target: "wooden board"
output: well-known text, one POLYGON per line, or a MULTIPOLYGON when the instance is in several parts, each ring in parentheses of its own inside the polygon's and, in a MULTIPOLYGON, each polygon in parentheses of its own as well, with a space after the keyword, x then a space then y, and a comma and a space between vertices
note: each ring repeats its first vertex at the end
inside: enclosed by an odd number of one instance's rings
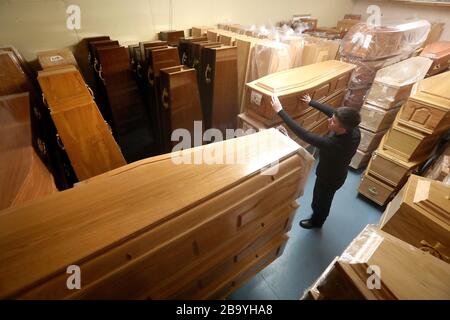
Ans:
POLYGON ((260 133, 184 151, 139 161, 106 173, 78 187, 19 208, 3 211, 0 215, 0 249, 0 255, 3 262, 0 266, 0 297, 48 297, 59 298, 73 296, 100 298, 113 294, 134 297, 147 291, 210 252, 219 252, 228 248, 227 241, 240 235, 240 231, 252 226, 261 226, 259 218, 281 208, 302 194, 306 180, 313 163, 313 158, 291 140, 275 130, 267 130, 260 133), (178 160, 197 157, 211 152, 212 148, 223 148, 222 161, 216 164, 176 164, 178 160), (67 275, 66 267, 75 263, 81 267, 83 285, 81 291, 69 291, 66 286, 67 275), (275 161, 279 161, 278 171, 265 175, 259 174, 263 168, 275 161), (239 164, 225 164, 223 160, 235 157, 241 152, 243 157, 239 164), (140 275, 153 278, 155 282, 140 281, 140 275), (120 283, 124 290, 112 290, 120 283), (247 149, 261 143, 260 148, 247 149), (140 286, 139 292, 134 290, 135 284, 140 286), (156 270, 142 273, 138 270, 156 270), (184 192, 187 185, 191 192, 184 192), (175 193, 178 201, 173 201, 175 193), (30 267, 20 268, 22 264, 30 267))
POLYGON ((18 94, 0 97, 0 133, 2 137, 0 148, 0 160, 2 164, 0 171, 0 210, 20 205, 28 201, 42 197, 57 192, 52 176, 35 152, 32 147, 30 115, 29 100, 29 93, 18 94))
POLYGON ((448 209, 448 199, 446 199, 450 193, 449 187, 440 182, 414 175, 411 175, 407 183, 387 207, 380 221, 379 225, 382 230, 422 250, 427 252, 444 261, 450 264, 450 218, 448 209), (428 206, 420 205, 425 201, 422 199, 426 199, 445 210, 433 210, 434 205, 428 206), (442 208, 443 203, 447 208, 442 208))

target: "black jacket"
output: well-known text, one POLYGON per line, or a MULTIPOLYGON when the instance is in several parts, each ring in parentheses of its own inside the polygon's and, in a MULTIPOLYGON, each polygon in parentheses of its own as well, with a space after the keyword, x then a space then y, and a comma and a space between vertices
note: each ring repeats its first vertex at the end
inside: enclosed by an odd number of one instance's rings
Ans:
MULTIPOLYGON (((310 144, 318 148, 320 153, 319 163, 317 167, 316 174, 318 178, 328 180, 331 185, 340 185, 345 181, 349 164, 356 151, 360 141, 360 132, 359 127, 354 128, 352 132, 338 135, 333 132, 325 136, 321 136, 308 131, 300 126, 282 109, 278 114, 284 121, 289 128, 301 139, 310 144)), ((333 107, 313 101, 309 105, 324 113, 331 118, 335 110, 333 107)))

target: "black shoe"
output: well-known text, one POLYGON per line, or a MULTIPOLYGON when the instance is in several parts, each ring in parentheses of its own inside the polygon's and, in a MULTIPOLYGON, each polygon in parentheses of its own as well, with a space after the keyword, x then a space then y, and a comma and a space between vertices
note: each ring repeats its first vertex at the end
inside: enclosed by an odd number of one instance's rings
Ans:
POLYGON ((319 228, 323 227, 321 225, 317 225, 313 223, 311 219, 307 219, 305 220, 301 220, 299 224, 300 226, 301 227, 307 229, 319 228))

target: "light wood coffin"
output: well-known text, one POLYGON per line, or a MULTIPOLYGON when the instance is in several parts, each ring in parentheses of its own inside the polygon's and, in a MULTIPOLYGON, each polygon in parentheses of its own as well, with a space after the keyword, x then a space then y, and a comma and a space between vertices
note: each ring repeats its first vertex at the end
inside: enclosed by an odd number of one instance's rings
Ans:
POLYGON ((376 133, 360 128, 361 136, 360 145, 359 143, 358 149, 364 152, 367 152, 375 150, 379 145, 383 137, 387 130, 383 131, 377 132, 376 133))
POLYGON ((45 166, 32 147, 29 97, 28 92, 0 97, 0 134, 2 138, 0 146, 0 161, 2 164, 0 168, 0 210, 20 205, 30 200, 45 196, 53 193, 57 191, 52 175, 45 166))
POLYGON ((378 132, 383 131, 387 129, 391 126, 394 121, 396 116, 400 109, 400 107, 395 108, 387 110, 378 107, 366 102, 362 107, 360 111, 361 119, 360 127, 367 130, 374 132, 378 132))
MULTIPOLYGON (((417 168, 424 162, 424 158, 413 161, 407 161, 388 151, 389 150, 384 150, 381 145, 373 154, 368 167, 368 172, 373 176, 393 187, 399 187, 404 184, 411 173, 414 173, 417 168)), ((382 140, 382 145, 384 144, 382 140)))
POLYGON ((352 159, 349 166, 354 169, 357 170, 364 167, 369 163, 372 153, 372 151, 364 152, 358 149, 357 149, 355 154, 352 159))
POLYGON ((428 134, 446 130, 450 128, 450 71, 423 80, 418 84, 417 93, 413 94, 402 109, 399 115, 399 122, 404 125, 428 134))
POLYGON ((441 182, 421 177, 415 175, 411 175, 407 183, 390 203, 384 213, 379 225, 382 230, 424 251, 428 252, 446 262, 450 264, 450 186, 441 182))
POLYGON ((255 134, 139 161, 106 173, 74 188, 18 208, 8 209, 0 214, 0 298, 47 299, 73 298, 78 299, 115 299, 222 298, 282 253, 297 205, 291 202, 303 193, 305 183, 313 163, 312 156, 290 139, 273 129, 255 134), (78 265, 81 270, 81 290, 68 290, 66 283, 68 276, 66 270, 69 265, 78 265), (204 159, 201 165, 197 159, 204 159), (275 167, 268 166, 277 163, 275 167))
POLYGON ((396 190, 395 188, 370 175, 366 171, 361 178, 361 182, 358 188, 358 192, 379 205, 382 206, 392 199, 396 190))
POLYGON ((62 143, 61 147, 66 150, 76 174, 79 180, 83 180, 126 164, 121 152, 111 133, 101 115, 94 101, 92 96, 78 70, 73 65, 53 70, 49 69, 39 72, 38 80, 51 115, 58 132, 58 138, 62 143))
MULTIPOLYGON (((161 119, 163 138, 163 145, 166 152, 171 150, 176 141, 172 142, 171 137, 174 130, 179 129, 186 129, 191 135, 190 145, 194 147, 194 121, 202 121, 202 112, 200 102, 200 97, 197 82, 196 69, 180 66, 176 67, 160 69, 161 91, 161 119)), ((199 129, 202 129, 201 124, 199 129)))
POLYGON ((450 265, 380 230, 376 226, 368 225, 352 242, 343 253, 325 278, 317 287, 321 299, 398 300, 448 300, 450 296, 450 265))
POLYGON ((292 69, 267 76, 247 84, 246 105, 245 111, 250 111, 263 118, 265 124, 271 125, 279 121, 279 118, 274 111, 271 105, 271 97, 277 94, 285 111, 292 117, 299 117, 312 109, 300 99, 306 94, 309 94, 313 100, 315 100, 326 103, 328 99, 346 88, 354 65, 333 60, 311 65, 292 69))
POLYGON ((42 69, 46 69, 50 67, 60 66, 65 65, 72 65, 78 68, 78 65, 76 60, 72 53, 69 49, 61 49, 59 50, 53 50, 45 51, 37 53, 38 60, 40 65, 42 69))
POLYGON ((4 51, 0 51, 0 66, 1 70, 0 75, 0 95, 8 95, 21 93, 29 90, 27 83, 27 79, 25 74, 21 68, 20 63, 16 57, 13 52, 4 51))

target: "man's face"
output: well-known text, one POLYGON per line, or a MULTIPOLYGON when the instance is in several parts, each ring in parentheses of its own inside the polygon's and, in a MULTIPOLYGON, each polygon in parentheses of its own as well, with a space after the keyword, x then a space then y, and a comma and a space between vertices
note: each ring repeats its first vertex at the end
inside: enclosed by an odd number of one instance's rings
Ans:
POLYGON ((337 119, 335 115, 332 116, 334 117, 329 118, 328 123, 328 129, 338 134, 341 134, 346 132, 346 130, 340 123, 338 119, 337 119))

